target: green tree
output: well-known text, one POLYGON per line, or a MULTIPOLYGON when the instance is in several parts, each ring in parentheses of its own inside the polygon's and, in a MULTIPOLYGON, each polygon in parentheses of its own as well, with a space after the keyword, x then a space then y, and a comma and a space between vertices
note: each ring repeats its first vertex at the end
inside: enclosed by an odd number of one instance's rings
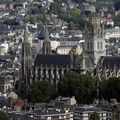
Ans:
POLYGON ((112 28, 112 25, 111 24, 107 25, 104 25, 105 30, 106 29, 108 29, 112 28))
POLYGON ((32 17, 32 15, 29 19, 29 21, 31 24, 35 24, 36 22, 36 17, 32 17))
POLYGON ((24 19, 25 22, 28 23, 30 18, 29 14, 28 16, 27 14, 24 19))
POLYGON ((70 10, 70 12, 71 16, 80 16, 81 12, 82 11, 78 8, 74 8, 70 10))
POLYGON ((79 103, 91 103, 93 100, 95 96, 95 81, 92 77, 85 75, 80 75, 77 73, 70 71, 68 73, 67 71, 63 78, 59 81, 58 86, 58 93, 63 96, 75 96, 76 98, 79 103))
POLYGON ((75 24, 72 22, 71 21, 68 25, 68 30, 72 30, 75 29, 75 24))
POLYGON ((28 101, 31 102, 35 103, 38 102, 47 102, 52 98, 53 98, 56 92, 55 91, 54 87, 47 81, 39 81, 35 83, 34 83, 31 88, 31 90, 28 97, 28 101))
POLYGON ((119 95, 120 91, 120 86, 119 88, 120 84, 120 78, 114 77, 112 77, 107 80, 105 80, 101 81, 100 86, 100 93, 101 97, 102 97, 109 100, 112 98, 116 98, 119 102, 120 100, 120 93, 119 95))
POLYGON ((9 120, 8 115, 4 112, 0 110, 0 120, 9 120))
POLYGON ((76 86, 79 84, 77 84, 79 80, 79 74, 71 71, 68 72, 67 71, 63 78, 59 81, 58 86, 58 91, 60 95, 64 96, 68 95, 69 96, 74 96, 76 88, 76 86))
POLYGON ((18 94, 20 98, 24 100, 28 98, 27 97, 29 93, 29 89, 27 85, 21 80, 17 81, 16 80, 15 86, 15 90, 17 94, 18 94))
POLYGON ((44 24, 45 20, 45 18, 43 14, 39 14, 36 19, 38 23, 40 23, 44 24))
POLYGON ((58 16, 61 11, 62 7, 62 2, 59 0, 54 0, 54 1, 50 6, 50 11, 55 14, 58 14, 58 16))
POLYGON ((31 24, 35 24, 37 20, 35 19, 37 18, 29 15, 26 15, 25 18, 24 18, 26 23, 30 22, 31 24))
MULTIPOLYGON (((85 28, 84 27, 85 21, 84 17, 85 18, 84 12, 81 12, 81 9, 78 7, 71 9, 66 10, 68 9, 62 9, 63 7, 62 6, 62 2, 68 3, 67 2, 69 1, 67 0, 53 0, 55 1, 51 4, 50 8, 50 12, 54 14, 57 14, 59 18, 63 20, 68 22, 69 23, 71 22, 75 24, 75 26, 76 26, 81 29, 85 28)), ((71 24, 69 24, 69 26, 67 27, 71 28, 71 24)), ((76 2, 80 1, 81 0, 76 0, 76 2)))
POLYGON ((113 18, 113 19, 115 26, 119 26, 120 28, 120 14, 118 14, 118 15, 113 18))
POLYGON ((97 112, 93 112, 90 116, 90 119, 88 120, 100 120, 100 117, 98 113, 97 112))

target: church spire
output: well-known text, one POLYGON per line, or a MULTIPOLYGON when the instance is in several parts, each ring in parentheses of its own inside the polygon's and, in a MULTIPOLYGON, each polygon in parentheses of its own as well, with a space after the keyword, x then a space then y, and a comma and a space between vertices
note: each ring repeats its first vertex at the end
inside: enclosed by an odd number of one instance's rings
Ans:
MULTIPOLYGON (((46 20, 45 21, 45 35, 44 33, 45 37, 44 35, 43 48, 43 54, 51 54, 51 43, 49 38, 49 34, 47 26, 47 20, 46 20)), ((45 18, 46 19, 46 16, 45 18)))
MULTIPOLYGON (((26 85, 30 85, 31 79, 31 75, 32 63, 32 59, 31 46, 28 40, 28 29, 27 24, 25 19, 24 17, 25 22, 24 20, 24 36, 23 34, 24 39, 22 45, 22 56, 21 57, 22 61, 21 66, 22 64, 22 78, 21 78, 24 82, 26 85)), ((26 15, 25 16, 26 18, 26 15)))
POLYGON ((24 42, 28 42, 28 28, 26 23, 25 22, 24 29, 24 42))
POLYGON ((24 42, 28 42, 28 33, 27 20, 26 21, 27 15, 27 8, 25 6, 25 10, 24 23, 24 42))
POLYGON ((45 36, 44 41, 46 42, 50 42, 49 38, 49 34, 47 26, 47 23, 45 23, 45 36))

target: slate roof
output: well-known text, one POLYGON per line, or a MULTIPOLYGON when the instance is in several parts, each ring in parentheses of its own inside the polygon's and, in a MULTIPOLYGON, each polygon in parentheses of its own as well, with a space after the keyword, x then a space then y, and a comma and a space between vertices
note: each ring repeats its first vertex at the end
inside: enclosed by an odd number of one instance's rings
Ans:
POLYGON ((120 1, 118 1, 114 3, 115 9, 116 10, 118 11, 120 8, 120 1))
POLYGON ((61 101, 66 101, 70 100, 70 97, 63 97, 62 96, 61 101))
POLYGON ((72 48, 74 46, 72 45, 67 45, 69 46, 65 45, 60 45, 62 46, 58 46, 57 49, 60 48, 72 48))
POLYGON ((46 55, 38 54, 36 57, 34 64, 35 62, 35 66, 39 66, 40 64, 44 65, 48 65, 49 66, 50 65, 59 66, 63 66, 67 67, 65 66, 70 65, 70 61, 71 57, 70 55, 46 55))
POLYGON ((8 117, 13 120, 32 120, 32 118, 28 117, 28 112, 16 112, 12 111, 10 112, 9 110, 8 115, 8 117))
POLYGON ((4 96, 0 96, 0 108, 4 108, 2 107, 6 106, 6 100, 4 96))
POLYGON ((67 41, 78 41, 79 43, 80 40, 84 40, 78 37, 71 37, 73 38, 68 38, 67 41))
POLYGON ((120 69, 120 56, 103 56, 105 57, 101 57, 100 61, 99 61, 102 67, 103 68, 105 68, 108 69, 106 68, 111 69, 117 68, 120 69))
POLYGON ((15 56, 13 55, 0 55, 0 60, 5 60, 9 59, 14 60, 15 56))
POLYGON ((45 33, 44 32, 44 28, 43 28, 39 31, 38 36, 39 39, 44 39, 45 33))
POLYGON ((10 80, 5 77, 0 77, 0 84, 10 83, 10 80))
POLYGON ((50 115, 53 114, 51 115, 61 114, 65 114, 65 110, 64 109, 52 108, 44 108, 41 110, 35 111, 36 115, 36 116, 43 115, 50 115))
POLYGON ((89 107, 85 106, 83 107, 76 107, 74 111, 76 112, 80 112, 80 113, 84 112, 88 112, 87 113, 96 111, 100 113, 101 112, 107 112, 102 110, 99 108, 95 108, 91 107, 87 106, 89 107))
POLYGON ((64 102, 57 100, 52 100, 48 103, 47 107, 54 107, 63 108, 64 106, 64 102))
POLYGON ((4 77, 0 77, 0 84, 4 84, 6 82, 6 78, 4 77))
POLYGON ((0 31, 1 33, 6 32, 6 34, 9 30, 7 25, 0 25, 0 31))

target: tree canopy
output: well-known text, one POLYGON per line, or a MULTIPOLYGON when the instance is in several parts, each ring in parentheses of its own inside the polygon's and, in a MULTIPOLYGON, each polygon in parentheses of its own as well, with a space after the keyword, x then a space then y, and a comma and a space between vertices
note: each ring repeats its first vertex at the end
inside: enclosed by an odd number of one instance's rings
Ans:
POLYGON ((120 28, 120 14, 119 14, 113 18, 113 20, 115 24, 115 26, 119 26, 120 28))
POLYGON ((90 119, 88 120, 100 120, 100 117, 98 113, 97 112, 93 112, 90 116, 90 119))
POLYGON ((82 13, 80 8, 78 7, 72 8, 74 9, 70 9, 64 8, 63 10, 62 3, 62 2, 66 2, 65 3, 69 1, 67 0, 61 0, 63 1, 59 0, 53 0, 55 1, 51 4, 50 9, 51 13, 56 14, 57 14, 59 18, 68 22, 69 23, 70 22, 74 23, 75 26, 75 24, 82 29, 84 26, 84 22, 85 22, 84 18, 85 18, 84 14, 82 13))
POLYGON ((45 81, 40 81, 36 82, 32 85, 31 90, 29 93, 28 100, 30 102, 36 103, 37 102, 48 102, 53 96, 54 98, 55 93, 55 89, 54 88, 48 81, 44 80, 45 81))
POLYGON ((111 77, 113 78, 109 78, 108 80, 104 80, 100 82, 100 96, 104 98, 105 99, 106 99, 110 100, 112 98, 116 98, 119 102, 120 100, 120 93, 119 95, 120 91, 120 76, 119 78, 115 77, 111 77))
POLYGON ((9 119, 6 113, 0 110, 0 120, 9 120, 9 119))
POLYGON ((80 103, 88 103, 92 102, 95 96, 95 81, 92 77, 85 75, 80 75, 77 73, 70 71, 71 72, 67 72, 64 76, 59 82, 58 87, 58 91, 60 95, 64 96, 68 95, 66 96, 75 96, 79 104, 80 103))

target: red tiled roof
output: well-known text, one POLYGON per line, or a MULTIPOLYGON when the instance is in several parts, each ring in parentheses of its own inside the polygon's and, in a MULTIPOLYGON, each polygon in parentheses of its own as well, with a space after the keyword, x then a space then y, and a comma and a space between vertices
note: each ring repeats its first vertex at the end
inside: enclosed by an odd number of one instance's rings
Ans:
POLYGON ((100 20, 104 22, 112 22, 114 21, 110 18, 101 18, 100 20))
POLYGON ((23 100, 20 100, 16 101, 17 102, 13 105, 16 106, 21 106, 21 108, 24 104, 24 101, 23 100))

